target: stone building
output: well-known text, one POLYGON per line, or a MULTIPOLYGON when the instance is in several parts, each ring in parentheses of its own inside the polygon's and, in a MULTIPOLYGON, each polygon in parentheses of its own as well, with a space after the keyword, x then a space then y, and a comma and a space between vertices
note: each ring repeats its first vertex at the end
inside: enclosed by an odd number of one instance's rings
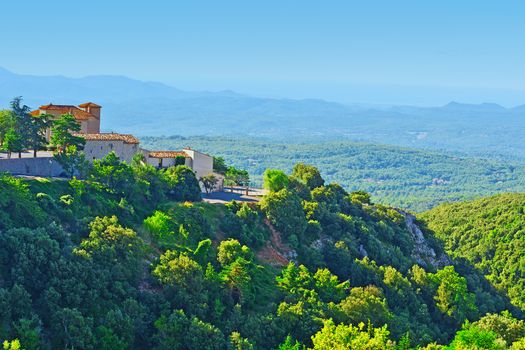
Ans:
POLYGON ((145 154, 146 158, 148 164, 160 168, 166 168, 177 165, 185 165, 191 168, 191 158, 185 153, 181 151, 149 151, 145 150, 145 154))
POLYGON ((87 160, 91 162, 96 159, 100 159, 104 157, 112 151, 123 161, 130 163, 135 154, 141 152, 139 145, 139 140, 132 135, 127 134, 109 133, 91 133, 85 134, 79 133, 74 135, 85 138, 86 142, 83 151, 87 160))
MULTIPOLYGON (((72 114, 81 126, 80 132, 86 134, 95 134, 100 133, 101 106, 91 102, 87 102, 77 106, 71 105, 57 105, 51 104, 39 106, 39 109, 31 112, 34 117, 43 114, 47 114, 57 118, 64 114, 72 114)), ((49 141, 50 136, 50 132, 49 128, 46 132, 46 137, 49 141)))
MULTIPOLYGON (((213 174, 213 157, 204 153, 188 148, 178 151, 151 151, 140 148, 138 139, 131 134, 105 133, 100 133, 101 106, 91 102, 78 105, 57 105, 53 104, 43 105, 37 110, 30 112, 34 116, 47 114, 57 118, 64 114, 72 114, 79 123, 82 129, 74 135, 85 138, 86 142, 83 151, 87 160, 91 162, 97 159, 101 159, 113 151, 123 161, 130 163, 136 153, 142 153, 145 157, 147 163, 158 168, 166 168, 178 165, 186 165, 195 172, 197 179, 208 175, 213 174)), ((51 170, 43 166, 48 165, 45 161, 37 164, 40 166, 34 170, 29 169, 27 163, 33 160, 26 160, 13 164, 5 162, 0 163, 0 171, 4 165, 21 172, 26 168, 28 174, 38 173, 51 174, 51 170)), ((215 174, 218 179, 217 189, 222 189, 223 177, 215 174)), ((50 139, 50 130, 46 130, 46 140, 50 139)), ((50 156, 46 156, 50 161, 54 162, 50 156)))
POLYGON ((197 178, 203 177, 213 173, 213 157, 204 153, 189 148, 185 148, 181 151, 152 151, 144 150, 148 164, 158 167, 165 168, 177 165, 185 165, 191 168, 196 174, 197 178))

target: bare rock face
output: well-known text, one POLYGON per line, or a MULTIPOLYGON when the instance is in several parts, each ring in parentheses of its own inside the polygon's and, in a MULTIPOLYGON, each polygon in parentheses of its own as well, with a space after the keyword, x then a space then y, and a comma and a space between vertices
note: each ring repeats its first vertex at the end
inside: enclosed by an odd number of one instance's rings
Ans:
POLYGON ((438 256, 433 248, 429 245, 422 232, 415 222, 416 218, 411 214, 401 211, 399 211, 405 218, 407 228, 412 235, 414 240, 414 246, 412 256, 419 265, 426 266, 430 265, 435 268, 442 268, 452 263, 451 259, 444 253, 443 253, 438 256))

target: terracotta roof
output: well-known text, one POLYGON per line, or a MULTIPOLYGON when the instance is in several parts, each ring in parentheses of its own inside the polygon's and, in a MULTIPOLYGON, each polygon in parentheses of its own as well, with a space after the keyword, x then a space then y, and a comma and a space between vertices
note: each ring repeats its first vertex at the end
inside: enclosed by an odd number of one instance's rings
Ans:
POLYGON ((41 110, 51 110, 62 109, 77 108, 76 106, 72 105, 56 105, 51 103, 47 105, 43 105, 38 108, 41 110))
MULTIPOLYGON (((87 120, 90 118, 96 118, 95 116, 75 106, 71 105, 59 105, 50 104, 44 105, 39 107, 40 110, 47 111, 56 111, 62 114, 67 114, 67 113, 71 114, 78 120, 87 120)), ((32 114, 38 111, 32 111, 31 114, 34 115, 38 115, 40 114, 32 114)))
POLYGON ((150 151, 148 155, 151 158, 168 158, 185 157, 189 157, 185 152, 179 151, 150 151))
POLYGON ((102 108, 101 106, 96 104, 92 102, 85 102, 87 103, 80 104, 78 107, 84 108, 91 107, 102 108))
POLYGON ((35 111, 31 111, 30 114, 33 116, 39 116, 40 114, 40 110, 33 110, 35 111))
POLYGON ((83 137, 88 141, 122 141, 129 144, 139 144, 139 140, 132 135, 128 134, 108 133, 98 133, 92 134, 76 133, 75 136, 83 137))

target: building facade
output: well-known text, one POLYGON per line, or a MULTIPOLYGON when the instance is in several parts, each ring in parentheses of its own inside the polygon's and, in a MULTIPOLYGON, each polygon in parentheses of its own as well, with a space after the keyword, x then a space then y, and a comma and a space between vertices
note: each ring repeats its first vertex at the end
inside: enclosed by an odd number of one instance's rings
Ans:
POLYGON ((76 136, 83 137, 86 141, 83 151, 87 160, 91 162, 96 159, 101 159, 111 152, 113 152, 118 156, 120 160, 130 163, 134 155, 141 152, 139 145, 139 140, 132 135, 126 134, 109 133, 87 134, 78 133, 76 136))
MULTIPOLYGON (((86 142, 83 151, 87 161, 92 162, 97 159, 101 159, 113 151, 120 159, 130 164, 135 154, 142 153, 145 157, 147 164, 160 168, 166 168, 179 165, 186 165, 195 172, 197 179, 213 174, 213 157, 204 153, 194 150, 188 147, 180 151, 151 151, 140 148, 140 144, 138 139, 132 135, 128 134, 110 133, 100 133, 101 111, 101 106, 92 102, 87 102, 77 106, 73 105, 59 105, 51 104, 39 106, 39 109, 31 112, 32 116, 38 116, 44 114, 51 115, 53 120, 64 114, 72 114, 81 126, 81 130, 74 135, 84 138, 86 142)), ((51 134, 51 130, 46 130, 46 139, 49 141, 51 134)), ((222 176, 216 176, 219 180, 219 187, 222 188, 222 176)))
MULTIPOLYGON (((31 112, 32 116, 38 116, 44 114, 50 115, 54 120, 64 114, 69 114, 73 115, 81 127, 80 132, 86 134, 95 134, 100 133, 100 128, 101 106, 91 102, 87 102, 77 106, 71 105, 57 105, 51 104, 39 106, 39 109, 31 112)), ((46 139, 50 140, 50 131, 49 128, 46 132, 46 139)))

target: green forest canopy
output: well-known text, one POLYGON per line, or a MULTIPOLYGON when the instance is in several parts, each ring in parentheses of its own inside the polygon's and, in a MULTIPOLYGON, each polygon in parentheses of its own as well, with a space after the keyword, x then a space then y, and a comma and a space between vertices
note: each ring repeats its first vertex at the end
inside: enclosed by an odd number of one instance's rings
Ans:
MULTIPOLYGON (((3 348, 153 349, 299 349, 303 346, 314 349, 407 349, 425 345, 427 349, 441 348, 435 342, 453 349, 473 348, 520 349, 524 342, 523 308, 484 277, 484 270, 464 259, 446 266, 431 259, 416 262, 415 253, 420 245, 408 229, 404 212, 378 204, 371 204, 366 192, 349 193, 337 184, 321 181, 313 167, 297 166, 292 177, 275 188, 259 204, 235 203, 216 205, 200 202, 192 190, 197 180, 181 168, 162 171, 137 161, 130 165, 117 162, 111 157, 94 163, 85 180, 56 181, 46 180, 24 180, 5 175, 0 176, 0 308, 0 337, 6 340, 3 348), (271 258, 278 255, 295 259, 290 263, 271 258)), ((441 257, 444 249, 440 240, 428 230, 425 234, 425 248, 441 257)))
POLYGON ((508 162, 459 156, 413 149, 347 141, 331 142, 299 142, 285 143, 262 139, 251 138, 205 137, 144 137, 140 139, 146 148, 169 149, 178 149, 190 144, 199 149, 223 157, 236 167, 248 170, 255 186, 263 186, 263 172, 268 168, 278 168, 290 173, 295 163, 302 162, 314 165, 319 168, 327 181, 337 182, 349 191, 362 190, 371 193, 375 201, 416 211, 428 210, 440 203, 469 199, 504 192, 514 192, 525 191, 525 166, 508 162))

